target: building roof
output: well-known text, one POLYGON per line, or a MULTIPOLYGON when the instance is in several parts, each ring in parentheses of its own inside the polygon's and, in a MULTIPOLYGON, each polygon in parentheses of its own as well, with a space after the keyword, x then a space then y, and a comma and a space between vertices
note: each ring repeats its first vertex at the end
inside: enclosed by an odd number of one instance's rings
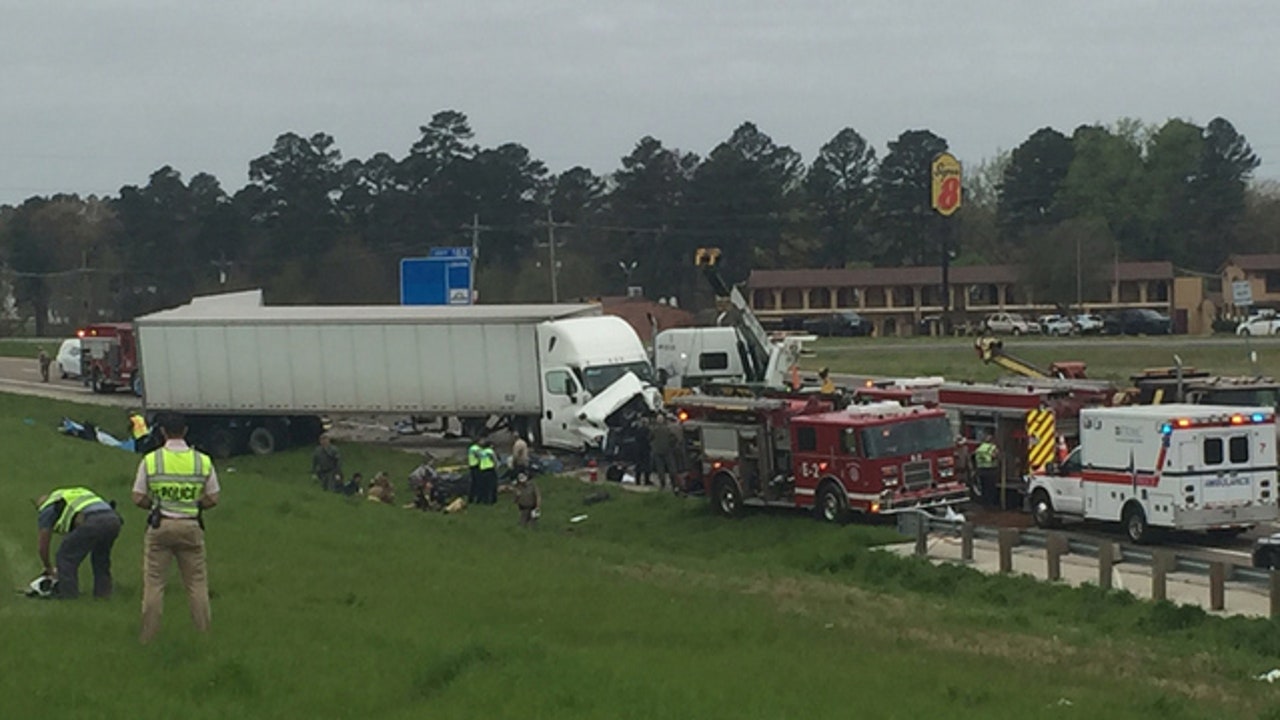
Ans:
MULTIPOLYGON (((748 288, 876 287, 881 286, 941 285, 942 275, 940 266, 913 266, 886 268, 811 269, 777 270, 753 270, 748 281, 748 288)), ((951 267, 949 281, 953 284, 1019 283, 1022 279, 1022 269, 1016 265, 975 265, 951 267)), ((1150 262, 1123 262, 1119 264, 1120 280, 1171 280, 1173 276, 1173 264, 1167 261, 1150 262)), ((1115 264, 1107 264, 1108 276, 1114 273, 1115 264)))
POLYGON ((267 306, 263 304, 261 289, 243 292, 197 297, 188 304, 142 316, 135 320, 139 325, 244 323, 249 324, 365 323, 416 324, 534 323, 546 320, 601 315, 601 307, 595 304, 553 304, 437 306, 378 305, 356 306, 267 306))
POLYGON ((1280 254, 1234 254, 1229 256, 1222 269, 1229 265, 1234 265, 1242 270, 1253 271, 1280 270, 1280 254))
POLYGON ((630 323, 644 343, 652 342, 653 326, 650 322, 651 315, 658 331, 673 328, 694 326, 694 315, 686 310, 644 298, 611 296, 600 298, 600 304, 605 314, 618 316, 630 323))

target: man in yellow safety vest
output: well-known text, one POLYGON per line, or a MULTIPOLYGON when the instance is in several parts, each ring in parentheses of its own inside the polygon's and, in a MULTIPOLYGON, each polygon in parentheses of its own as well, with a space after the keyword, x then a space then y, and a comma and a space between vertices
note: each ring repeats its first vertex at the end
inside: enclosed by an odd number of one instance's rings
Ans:
POLYGON ((467 500, 468 504, 475 504, 481 502, 483 497, 483 481, 480 474, 480 460, 483 453, 483 449, 480 438, 476 437, 468 448, 467 455, 470 482, 467 500))
POLYGON ((478 499, 480 503, 492 505, 497 503, 498 485, 497 470, 498 460, 496 452, 493 448, 491 440, 486 437, 481 441, 477 461, 477 466, 481 490, 478 499))
POLYGON ((198 631, 207 632, 210 626, 211 614, 209 601, 202 513, 218 503, 221 492, 211 458, 188 446, 185 441, 186 421, 176 413, 162 416, 158 423, 166 441, 162 447, 148 454, 139 465, 132 493, 133 502, 139 507, 150 511, 144 545, 144 582, 140 641, 148 643, 160 629, 167 570, 171 561, 176 559, 189 602, 192 619, 198 631))
POLYGON ((112 593, 111 550, 121 530, 121 519, 112 505, 87 488, 74 487, 57 489, 37 499, 38 551, 44 575, 57 579, 56 598, 73 599, 79 596, 78 575, 79 568, 86 556, 90 556, 94 579, 94 596, 105 599, 112 593), (64 534, 56 555, 56 565, 51 564, 49 556, 52 533, 64 534))

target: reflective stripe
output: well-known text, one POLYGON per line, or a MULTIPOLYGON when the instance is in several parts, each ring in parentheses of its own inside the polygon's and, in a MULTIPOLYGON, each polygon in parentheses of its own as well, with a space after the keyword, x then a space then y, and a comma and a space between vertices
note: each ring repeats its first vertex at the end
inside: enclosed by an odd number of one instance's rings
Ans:
POLYGON ((37 510, 42 511, 50 505, 60 501, 65 503, 62 512, 52 528, 55 532, 64 534, 70 531, 72 522, 76 514, 86 507, 95 503, 106 503, 101 498, 91 491, 85 488, 70 488, 66 489, 55 489, 37 510))
POLYGON ((202 497, 205 486, 212 469, 212 463, 207 456, 192 449, 177 452, 162 448, 147 455, 144 461, 149 494, 158 502, 161 510, 192 517, 199 514, 198 500, 202 497))
POLYGON ((495 468, 497 464, 497 459, 496 452, 491 448, 480 448, 477 465, 480 470, 487 470, 495 468))

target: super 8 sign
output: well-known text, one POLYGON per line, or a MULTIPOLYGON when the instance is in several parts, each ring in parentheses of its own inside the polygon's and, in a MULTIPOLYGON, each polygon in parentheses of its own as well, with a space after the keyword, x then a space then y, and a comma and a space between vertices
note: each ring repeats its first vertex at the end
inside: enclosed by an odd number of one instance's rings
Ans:
POLYGON ((961 163, 951 154, 945 152, 937 155, 931 164, 931 206, 939 213, 944 216, 950 216, 961 206, 961 163))

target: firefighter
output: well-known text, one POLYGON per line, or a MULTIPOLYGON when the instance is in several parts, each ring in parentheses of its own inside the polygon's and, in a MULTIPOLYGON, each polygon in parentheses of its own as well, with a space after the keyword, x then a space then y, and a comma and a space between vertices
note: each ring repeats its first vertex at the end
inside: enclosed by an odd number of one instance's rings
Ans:
POLYGON ((110 597, 112 591, 111 558, 112 547, 120 532, 122 521, 112 505, 85 487, 56 489, 36 500, 38 533, 38 551, 43 569, 43 575, 57 580, 55 597, 74 600, 79 595, 78 576, 79 567, 87 556, 91 556, 94 580, 94 596, 98 598, 110 597), (49 548, 53 532, 64 535, 56 555, 56 566, 50 563, 49 548))
POLYGON ((820 392, 824 395, 833 395, 836 391, 836 386, 829 376, 829 369, 824 367, 819 370, 818 376, 821 382, 820 392))
POLYGON ((988 432, 984 436, 982 441, 974 451, 974 463, 976 468, 981 497, 988 503, 993 503, 998 487, 998 470, 999 450, 995 443, 993 433, 988 432))

